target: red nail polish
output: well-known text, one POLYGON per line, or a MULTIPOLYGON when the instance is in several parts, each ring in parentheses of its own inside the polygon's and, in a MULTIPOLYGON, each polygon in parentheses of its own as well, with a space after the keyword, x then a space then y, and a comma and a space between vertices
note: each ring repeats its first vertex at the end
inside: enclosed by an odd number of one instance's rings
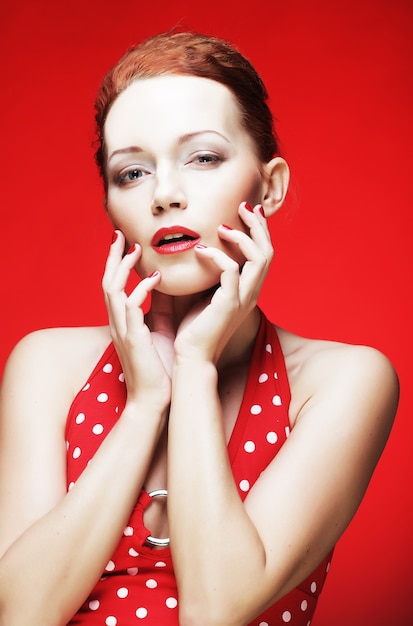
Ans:
POLYGON ((159 275, 160 272, 157 270, 155 270, 149 274, 148 277, 148 278, 152 278, 158 275, 159 275))
POLYGON ((114 231, 112 235, 112 242, 111 242, 112 244, 115 243, 118 238, 118 232, 116 231, 114 231))
POLYGON ((130 248, 127 254, 132 254, 136 249, 136 244, 133 244, 130 248))
POLYGON ((265 214, 264 210, 262 206, 260 206, 259 211, 261 215, 265 218, 265 214))
POLYGON ((247 210, 251 212, 253 212, 253 208, 251 206, 248 202, 245 202, 244 205, 247 210))
POLYGON ((233 230, 233 228, 227 225, 223 224, 221 224, 221 227, 228 230, 233 230))

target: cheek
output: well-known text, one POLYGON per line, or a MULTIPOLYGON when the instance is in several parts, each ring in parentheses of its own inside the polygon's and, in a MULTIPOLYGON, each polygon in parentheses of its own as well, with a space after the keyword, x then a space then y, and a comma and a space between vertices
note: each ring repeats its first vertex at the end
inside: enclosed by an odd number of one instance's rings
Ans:
MULTIPOLYGON (((136 211, 125 202, 120 202, 118 197, 114 200, 113 196, 117 194, 108 194, 108 198, 107 202, 106 211, 107 216, 114 228, 121 230, 128 240, 131 238, 132 233, 135 233, 137 224, 136 215, 136 211)), ((132 238, 136 237, 136 233, 132 238)))

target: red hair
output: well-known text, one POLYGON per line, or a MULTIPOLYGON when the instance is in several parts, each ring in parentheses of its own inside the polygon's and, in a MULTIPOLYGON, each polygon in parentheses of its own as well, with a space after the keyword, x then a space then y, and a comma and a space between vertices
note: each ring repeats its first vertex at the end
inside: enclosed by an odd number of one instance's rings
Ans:
POLYGON ((211 79, 224 85, 233 93, 241 112, 241 122, 252 138, 256 147, 258 158, 266 163, 279 151, 277 138, 273 125, 273 119, 267 103, 268 93, 260 77, 253 66, 242 54, 226 41, 205 35, 188 32, 160 33, 151 37, 130 49, 104 77, 95 102, 97 137, 97 147, 95 158, 106 188, 107 184, 105 164, 106 158, 104 136, 104 126, 109 110, 119 94, 124 91, 134 80, 155 77, 168 74, 189 75, 211 79))

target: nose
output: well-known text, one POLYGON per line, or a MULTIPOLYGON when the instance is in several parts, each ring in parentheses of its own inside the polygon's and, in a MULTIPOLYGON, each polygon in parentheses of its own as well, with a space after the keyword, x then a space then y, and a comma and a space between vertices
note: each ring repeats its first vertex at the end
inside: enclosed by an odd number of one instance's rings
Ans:
POLYGON ((172 209, 172 208, 185 209, 187 205, 186 197, 184 191, 180 175, 176 169, 171 167, 158 168, 155 178, 155 186, 152 204, 152 212, 155 214, 172 209))

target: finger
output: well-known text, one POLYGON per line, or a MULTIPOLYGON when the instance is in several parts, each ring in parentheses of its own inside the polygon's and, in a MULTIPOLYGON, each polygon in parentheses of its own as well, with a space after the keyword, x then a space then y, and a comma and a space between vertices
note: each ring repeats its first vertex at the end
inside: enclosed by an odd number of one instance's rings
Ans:
POLYGON ((195 250, 200 256, 213 262, 221 272, 220 278, 220 282, 222 290, 225 290, 225 295, 229 297, 238 299, 239 280, 240 274, 240 268, 239 264, 223 251, 213 247, 195 246, 195 250))
POLYGON ((123 251, 125 243, 125 239, 123 233, 119 230, 115 230, 112 237, 112 243, 111 243, 106 261, 105 268, 102 280, 102 285, 105 286, 105 284, 110 283, 117 268, 121 260, 123 255, 123 251))
POLYGON ((226 241, 232 243, 237 246, 246 260, 246 263, 251 263, 255 265, 258 271, 262 271, 272 258, 273 251, 272 246, 270 241, 261 228, 257 229, 260 231, 260 236, 254 239, 242 231, 235 229, 230 229, 229 227, 221 225, 219 228, 219 236, 226 241), (261 245, 256 239, 262 239, 261 245))
POLYGON ((239 214, 242 220, 249 228, 251 237, 264 252, 268 247, 272 248, 270 232, 268 227, 268 223, 262 205, 260 204, 255 205, 253 209, 250 208, 248 204, 244 202, 239 206, 239 214))
POLYGON ((114 254, 110 259, 109 277, 107 283, 110 290, 120 291, 125 289, 131 272, 134 268, 141 255, 142 251, 140 244, 135 243, 123 257, 119 258, 118 254, 114 254))
POLYGON ((159 283, 161 279, 161 275, 159 271, 155 271, 146 278, 141 280, 126 299, 125 304, 125 318, 127 331, 133 335, 135 333, 140 331, 145 324, 144 321, 144 315, 142 307, 148 296, 159 283))
POLYGON ((109 252, 102 283, 105 301, 108 313, 111 330, 114 336, 123 336, 126 331, 125 304, 127 297, 125 292, 125 288, 131 271, 140 256, 141 251, 140 246, 136 244, 130 249, 129 253, 123 256, 123 252, 125 239, 119 230, 117 236, 112 244, 109 252))
POLYGON ((255 301, 263 283, 273 256, 273 250, 270 239, 266 235, 262 228, 258 227, 260 233, 254 240, 242 231, 220 227, 219 232, 221 237, 237 246, 246 260, 242 267, 238 283, 238 296, 241 302, 246 303, 255 301), (261 245, 257 244, 257 239, 262 241, 261 245))

